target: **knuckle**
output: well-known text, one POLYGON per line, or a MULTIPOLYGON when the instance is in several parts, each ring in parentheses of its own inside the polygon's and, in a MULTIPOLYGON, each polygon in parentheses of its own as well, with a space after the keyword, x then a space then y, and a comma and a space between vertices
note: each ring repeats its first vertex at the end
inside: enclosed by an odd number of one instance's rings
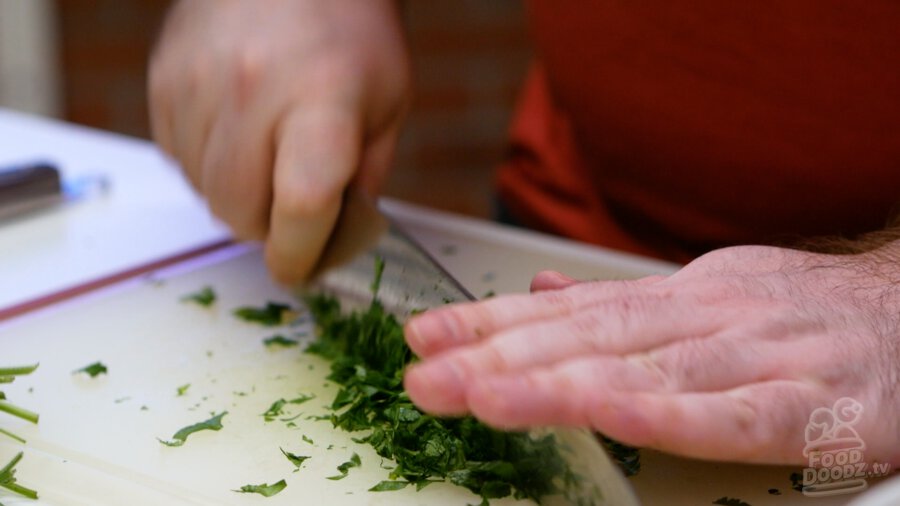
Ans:
POLYGON ((317 188, 309 186, 301 186, 294 184, 281 184, 274 187, 274 200, 276 208, 276 212, 288 219, 305 219, 324 215, 334 204, 340 202, 341 191, 329 188, 317 188))

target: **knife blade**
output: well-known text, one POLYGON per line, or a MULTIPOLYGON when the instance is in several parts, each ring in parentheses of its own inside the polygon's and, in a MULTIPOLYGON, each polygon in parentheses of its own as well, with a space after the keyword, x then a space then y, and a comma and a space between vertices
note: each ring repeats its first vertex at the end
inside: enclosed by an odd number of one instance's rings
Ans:
MULTIPOLYGON (((349 189, 344 196, 344 205, 329 243, 303 292, 316 291, 336 296, 344 307, 353 310, 365 309, 372 301, 372 285, 377 269, 382 268, 378 296, 383 307, 402 321, 412 314, 449 303, 475 300, 471 293, 448 272, 398 224, 381 213, 371 199, 357 190, 349 189)), ((545 498, 542 504, 591 504, 599 506, 638 506, 639 502, 630 484, 592 433, 583 429, 547 427, 529 430, 530 437, 539 438, 551 435, 555 438, 561 455, 571 469, 580 479, 561 484, 565 493, 545 498)))

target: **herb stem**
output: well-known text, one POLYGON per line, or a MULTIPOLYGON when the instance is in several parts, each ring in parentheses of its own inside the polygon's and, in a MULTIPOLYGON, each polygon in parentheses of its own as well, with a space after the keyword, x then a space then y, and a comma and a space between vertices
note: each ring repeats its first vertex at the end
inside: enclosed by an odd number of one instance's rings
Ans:
POLYGON ((26 441, 26 440, 19 436, 8 431, 4 429, 0 428, 0 434, 6 435, 6 436, 11 438, 25 445, 26 441))
POLYGON ((36 370, 39 364, 33 364, 35 365, 12 367, 0 368, 0 377, 7 376, 13 376, 26 375, 31 373, 36 370))
POLYGON ((31 411, 18 407, 0 399, 0 412, 5 412, 9 414, 26 420, 32 423, 38 423, 39 415, 31 411))

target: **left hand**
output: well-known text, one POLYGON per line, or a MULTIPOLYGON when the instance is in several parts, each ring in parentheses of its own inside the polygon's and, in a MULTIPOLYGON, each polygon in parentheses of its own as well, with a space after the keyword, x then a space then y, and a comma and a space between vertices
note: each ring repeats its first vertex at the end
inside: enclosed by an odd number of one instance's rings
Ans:
POLYGON ((867 444, 866 460, 900 462, 900 264, 876 261, 864 255, 837 256, 758 246, 721 249, 703 256, 669 277, 652 277, 634 281, 578 282, 556 273, 540 273, 532 283, 533 294, 504 296, 477 303, 457 304, 430 311, 407 322, 406 340, 423 361, 409 368, 404 382, 412 400, 423 409, 441 415, 473 414, 485 422, 506 429, 552 424, 589 427, 625 443, 697 458, 764 463, 803 463, 804 430, 814 408, 831 407, 839 397, 852 397, 865 408, 856 430, 867 444))

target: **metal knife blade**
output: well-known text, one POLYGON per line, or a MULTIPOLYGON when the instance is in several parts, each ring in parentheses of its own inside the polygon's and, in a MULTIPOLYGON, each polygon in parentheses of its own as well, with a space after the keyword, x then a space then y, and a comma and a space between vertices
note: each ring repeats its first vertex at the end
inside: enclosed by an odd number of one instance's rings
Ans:
MULTIPOLYGON (((378 297, 384 307, 402 321, 411 314, 451 302, 476 300, 473 296, 422 247, 398 225, 382 214, 371 200, 355 190, 348 190, 336 228, 309 285, 303 289, 328 293, 338 298, 346 309, 361 309, 369 305, 372 299, 372 283, 376 275, 376 258, 384 262, 378 297)), ((553 434, 562 455, 569 467, 580 479, 561 484, 565 493, 545 498, 542 504, 590 504, 600 506, 635 506, 640 505, 630 484, 611 460, 595 436, 587 430, 567 428, 539 428, 528 433, 535 438, 553 434)))

